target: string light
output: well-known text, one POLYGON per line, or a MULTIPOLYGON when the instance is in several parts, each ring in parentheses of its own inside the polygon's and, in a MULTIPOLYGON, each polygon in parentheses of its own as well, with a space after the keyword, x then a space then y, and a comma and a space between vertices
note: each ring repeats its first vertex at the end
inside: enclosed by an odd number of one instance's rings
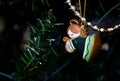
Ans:
POLYGON ((69 9, 73 11, 76 16, 79 17, 81 22, 85 24, 85 25, 90 27, 95 30, 101 32, 111 32, 119 28, 120 28, 120 24, 113 26, 115 27, 109 28, 105 28, 107 29, 99 27, 96 25, 94 25, 90 22, 86 22, 86 18, 82 17, 81 16, 79 12, 77 11, 75 11, 75 6, 71 5, 71 0, 66 0, 66 3, 71 7, 69 9))

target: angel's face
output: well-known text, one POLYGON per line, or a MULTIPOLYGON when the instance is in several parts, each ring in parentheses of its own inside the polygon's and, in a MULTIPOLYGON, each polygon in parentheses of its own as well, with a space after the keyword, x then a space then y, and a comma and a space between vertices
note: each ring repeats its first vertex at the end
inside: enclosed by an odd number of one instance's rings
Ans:
POLYGON ((80 32, 81 28, 79 25, 73 24, 74 25, 70 25, 67 30, 67 33, 69 37, 73 39, 79 36, 80 36, 80 32))
POLYGON ((79 34, 81 33, 76 33, 72 32, 69 28, 68 32, 68 36, 73 39, 81 35, 79 34))

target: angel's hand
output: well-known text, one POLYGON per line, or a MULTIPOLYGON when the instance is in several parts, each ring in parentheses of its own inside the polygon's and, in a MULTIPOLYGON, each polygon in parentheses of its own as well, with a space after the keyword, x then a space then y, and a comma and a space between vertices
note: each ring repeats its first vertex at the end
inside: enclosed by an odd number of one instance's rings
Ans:
POLYGON ((71 39, 67 37, 63 37, 63 41, 66 42, 71 39))

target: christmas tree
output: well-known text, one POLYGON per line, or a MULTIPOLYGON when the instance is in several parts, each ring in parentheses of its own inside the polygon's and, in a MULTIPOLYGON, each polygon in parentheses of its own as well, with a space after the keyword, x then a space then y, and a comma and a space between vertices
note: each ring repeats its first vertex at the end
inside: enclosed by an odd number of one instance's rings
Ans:
MULTIPOLYGON (((119 29, 112 32, 102 32, 104 33, 99 32, 101 38, 102 44, 102 46, 98 55, 95 59, 93 63, 89 63, 84 60, 81 58, 82 56, 76 53, 70 54, 65 50, 65 44, 63 41, 63 37, 67 35, 66 31, 68 26, 69 26, 69 20, 74 18, 78 19, 73 12, 69 9, 69 5, 66 4, 64 0, 59 0, 55 1, 51 0, 15 0, 3 1, 1 0, 0 3, 1 12, 0 15, 0 21, 2 21, 6 22, 6 27, 5 31, 0 29, 0 49, 1 57, 0 55, 1 61, 0 76, 1 81, 3 80, 12 81, 112 81, 116 80, 119 81, 119 75, 120 77, 119 68, 120 63, 119 56, 120 58, 119 49, 119 40, 120 33, 119 29)), ((86 12, 86 19, 94 24, 97 23, 97 25, 101 27, 101 26, 105 28, 112 27, 115 25, 120 23, 120 18, 119 14, 120 8, 120 0, 113 1, 105 0, 95 0, 91 1, 87 1, 86 12), (113 4, 111 4, 107 6, 108 2, 113 4), (92 3, 95 2, 96 4, 92 3)), ((78 1, 72 0, 71 0, 72 4, 76 6, 77 10, 79 11, 78 5, 78 1)), ((90 28, 89 31, 91 33, 97 32, 90 28)), ((85 1, 81 0, 81 4, 85 1)))

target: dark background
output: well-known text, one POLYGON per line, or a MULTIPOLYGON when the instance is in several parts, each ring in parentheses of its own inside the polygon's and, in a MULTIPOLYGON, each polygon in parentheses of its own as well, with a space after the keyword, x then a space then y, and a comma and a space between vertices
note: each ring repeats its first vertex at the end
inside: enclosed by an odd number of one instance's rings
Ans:
MULTIPOLYGON (((27 22, 34 24, 35 24, 37 16, 38 17, 42 18, 42 12, 46 11, 47 10, 52 9, 57 19, 57 22, 64 23, 64 25, 58 26, 60 30, 58 30, 62 33, 55 35, 57 40, 55 43, 58 46, 65 43, 62 42, 62 37, 66 35, 66 30, 69 25, 69 20, 73 18, 76 18, 73 13, 69 10, 69 6, 63 2, 65 2, 65 0, 48 0, 50 6, 42 5, 41 1, 37 0, 35 0, 35 6, 36 6, 34 10, 31 9, 32 1, 28 0, 24 1, 25 0, 11 0, 7 1, 3 0, 0 0, 1 4, 0 5, 0 26, 1 24, 4 26, 4 30, 0 30, 0 71, 5 73, 10 74, 14 71, 16 71, 15 65, 13 61, 15 58, 15 60, 19 58, 19 56, 22 52, 21 48, 19 47, 23 39, 24 32, 27 27, 27 22), (11 6, 10 3, 13 2, 11 6), (17 27, 14 26, 18 25, 17 26, 17 27), (26 3, 27 5, 24 4, 26 3)), ((83 60, 82 63, 78 56, 75 60, 74 60, 68 65, 59 73, 57 74, 61 74, 65 76, 59 76, 57 79, 59 80, 56 80, 56 77, 54 77, 49 81, 98 81, 120 81, 120 51, 119 53, 120 47, 119 49, 120 43, 119 44, 120 38, 120 29, 117 29, 112 32, 104 33, 99 32, 101 38, 102 44, 102 45, 107 44, 108 48, 107 50, 101 48, 101 49, 98 56, 94 62, 94 64, 86 64, 83 60), (76 75, 76 78, 71 76, 76 75), (97 78, 98 76, 99 80, 97 80, 96 76, 97 78)), ((86 19, 94 24, 96 24, 99 19, 110 9, 117 4, 120 3, 120 0, 87 0, 86 13, 86 19), (102 3, 102 7, 100 6, 102 3)), ((98 25, 98 26, 106 28, 109 27, 114 27, 115 25, 120 23, 120 6, 115 9, 101 21, 98 25)), ((73 55, 67 55, 61 54, 63 55, 59 57, 59 59, 58 63, 62 65, 68 59, 73 57, 73 55)), ((78 1, 74 0, 72 0, 72 5, 75 5, 77 9, 78 7, 77 5, 78 1)), ((0 76, 0 81, 4 80, 2 76, 0 76)), ((92 29, 91 33, 96 32, 98 32, 93 30, 92 29)), ((83 2, 83 0, 82 0, 82 4, 83 2)))

